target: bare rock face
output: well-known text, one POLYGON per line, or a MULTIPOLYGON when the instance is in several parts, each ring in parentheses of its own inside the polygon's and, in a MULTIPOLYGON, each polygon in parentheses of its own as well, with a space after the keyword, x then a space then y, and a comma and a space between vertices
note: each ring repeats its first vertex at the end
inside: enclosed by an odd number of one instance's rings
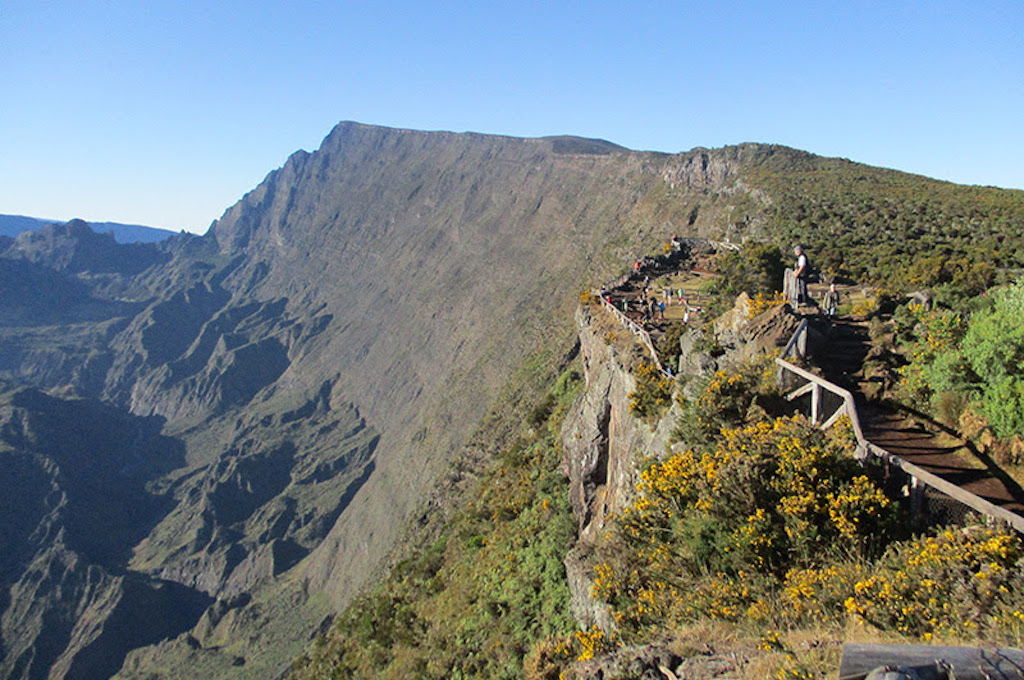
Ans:
POLYGON ((629 396, 636 388, 635 379, 615 355, 613 348, 605 342, 593 318, 593 314, 605 314, 604 310, 592 310, 582 306, 576 314, 586 385, 585 391, 564 421, 562 439, 566 452, 564 465, 570 480, 570 500, 579 524, 580 540, 591 540, 603 529, 608 514, 621 511, 631 500, 631 489, 635 486, 636 462, 644 458, 663 454, 668 444, 673 412, 665 417, 653 428, 629 413, 629 396))
MULTIPOLYGON (((614 630, 615 626, 608 606, 591 598, 592 585, 590 556, 611 515, 619 513, 633 502, 639 464, 646 459, 665 457, 672 446, 684 446, 680 443, 671 444, 671 433, 681 413, 675 404, 654 424, 645 423, 629 412, 629 395, 636 389, 636 381, 614 349, 604 338, 609 324, 617 324, 603 309, 580 306, 576 315, 586 388, 565 418, 561 437, 565 453, 563 465, 570 482, 570 500, 578 525, 577 544, 565 559, 573 615, 584 628, 596 625, 605 630, 614 630)), ((683 334, 681 340, 680 372, 695 377, 776 349, 786 344, 800 322, 786 307, 777 307, 749 319, 749 298, 744 294, 739 296, 733 308, 713 322, 718 341, 725 349, 725 353, 716 358, 697 349, 698 328, 683 334)))
POLYGON ((590 544, 599 537, 609 516, 624 509, 633 499, 638 463, 642 459, 663 454, 668 445, 676 407, 653 428, 629 413, 629 395, 636 387, 635 379, 605 341, 594 315, 605 311, 580 306, 576 315, 586 388, 564 420, 562 439, 565 453, 563 465, 570 481, 570 500, 578 525, 578 544, 565 561, 572 599, 573 616, 585 627, 596 624, 606 629, 614 629, 608 608, 590 597, 592 582, 588 573, 589 565, 586 559, 590 544))

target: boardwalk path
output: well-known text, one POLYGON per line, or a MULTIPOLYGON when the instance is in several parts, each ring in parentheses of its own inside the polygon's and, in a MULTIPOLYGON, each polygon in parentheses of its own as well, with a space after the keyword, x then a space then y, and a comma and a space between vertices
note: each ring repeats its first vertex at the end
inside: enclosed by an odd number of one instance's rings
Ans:
POLYGON ((865 398, 869 382, 863 378, 863 363, 869 347, 867 323, 839 320, 834 326, 824 351, 816 358, 825 378, 849 390, 854 394, 866 439, 877 446, 1011 512, 1024 515, 1024 490, 994 463, 963 440, 945 431, 919 414, 915 414, 865 398))

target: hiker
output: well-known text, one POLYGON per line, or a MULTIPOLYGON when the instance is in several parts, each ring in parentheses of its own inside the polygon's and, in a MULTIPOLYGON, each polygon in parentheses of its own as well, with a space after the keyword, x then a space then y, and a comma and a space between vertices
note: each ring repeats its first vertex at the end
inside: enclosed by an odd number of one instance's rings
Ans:
POLYGON ((665 316, 666 305, 664 301, 658 301, 658 307, 659 311, 661 320, 664 320, 665 316))
POLYGON ((810 273, 808 260, 801 245, 797 245, 794 251, 797 257, 796 265, 794 271, 794 276, 797 288, 796 292, 798 304, 805 304, 808 302, 807 281, 810 273))
POLYGON ((835 283, 831 283, 823 299, 823 305, 827 317, 834 317, 839 303, 840 295, 836 288, 835 283))

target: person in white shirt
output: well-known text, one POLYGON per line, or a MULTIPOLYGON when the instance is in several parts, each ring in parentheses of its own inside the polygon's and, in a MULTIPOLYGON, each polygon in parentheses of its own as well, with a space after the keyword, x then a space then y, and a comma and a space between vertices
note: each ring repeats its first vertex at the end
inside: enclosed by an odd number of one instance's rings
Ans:
POLYGON ((809 274, 808 260, 802 247, 798 245, 794 251, 797 257, 796 266, 794 272, 797 288, 797 304, 805 304, 808 302, 807 281, 809 274))

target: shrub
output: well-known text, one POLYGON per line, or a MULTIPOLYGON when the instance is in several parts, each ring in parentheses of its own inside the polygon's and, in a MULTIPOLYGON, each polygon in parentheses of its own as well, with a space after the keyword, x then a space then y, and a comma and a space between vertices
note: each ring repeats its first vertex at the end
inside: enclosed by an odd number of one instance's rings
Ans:
POLYGON ((981 409, 998 436, 1005 438, 1024 434, 1024 322, 1024 283, 1018 283, 998 291, 994 296, 994 304, 991 309, 978 312, 971 319, 962 344, 966 360, 982 385, 981 409))
POLYGON ((765 356, 742 364, 730 370, 720 370, 705 379, 695 398, 685 401, 682 416, 677 424, 674 434, 675 438, 693 447, 706 444, 718 436, 722 428, 735 427, 745 422, 752 405, 760 395, 774 391, 774 365, 765 356))
POLYGON ((1018 536, 974 525, 965 529, 948 529, 936 536, 923 538, 896 546, 887 553, 873 573, 855 584, 853 593, 845 603, 846 609, 862 620, 884 629, 928 639, 934 637, 963 637, 1001 640, 1018 636, 1024 624, 1024 593, 1017 587, 1024 575, 1024 546, 1018 536))
POLYGON ((634 391, 629 394, 629 408, 631 413, 640 418, 651 420, 657 419, 671 405, 672 395, 672 381, 666 377, 652 364, 645 361, 640 364, 635 371, 636 387, 634 391))
POLYGON ((750 298, 748 314, 748 319, 751 319, 770 309, 784 305, 787 301, 786 296, 780 292, 776 292, 769 295, 762 292, 759 292, 750 298))
POLYGON ((722 276, 724 292, 734 295, 744 291, 750 296, 771 294, 781 290, 785 266, 778 247, 769 244, 755 243, 751 242, 743 245, 740 250, 730 252, 719 260, 718 269, 722 276))
MULTIPOLYGON (((712 617, 732 620, 768 615, 764 599, 787 580, 798 588, 810 588, 796 583, 798 569, 822 568, 838 554, 867 557, 880 551, 891 524, 893 505, 862 473, 852 457, 853 441, 848 427, 824 433, 787 417, 724 432, 714 447, 701 453, 689 448, 653 464, 640 474, 636 501, 620 517, 602 562, 596 567, 594 593, 611 604, 622 629, 635 632, 655 621, 712 617)), ((833 611, 840 611, 841 599, 833 601, 833 611)), ((828 580, 819 579, 823 592, 828 580)))
POLYGON ((1005 439, 1024 435, 1024 323, 1024 284, 1019 283, 994 292, 991 307, 978 310, 968 321, 960 314, 945 310, 925 312, 916 307, 908 310, 918 321, 913 325, 903 314, 899 323, 902 336, 913 335, 907 350, 909 363, 901 369, 901 393, 920 406, 927 405, 944 420, 955 419, 969 403, 975 403, 998 437, 1005 439))

